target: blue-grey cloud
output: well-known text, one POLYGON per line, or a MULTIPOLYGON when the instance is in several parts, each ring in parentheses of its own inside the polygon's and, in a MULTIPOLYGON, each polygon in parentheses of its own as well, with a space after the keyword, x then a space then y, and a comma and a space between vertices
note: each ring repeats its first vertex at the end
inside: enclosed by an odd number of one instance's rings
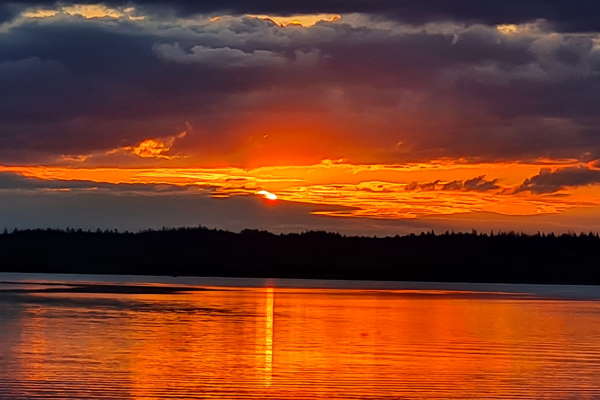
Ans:
MULTIPOLYGON (((206 160, 206 152, 227 154, 227 146, 240 141, 239 121, 254 115, 267 122, 259 129, 270 130, 269 115, 282 115, 302 121, 331 121, 349 143, 366 138, 374 148, 387 150, 377 160, 397 161, 445 156, 481 159, 525 159, 541 157, 593 158, 600 144, 599 119, 594 102, 600 93, 600 50, 593 35, 548 34, 542 30, 505 35, 492 26, 480 25, 410 29, 402 24, 382 29, 371 19, 360 25, 349 23, 321 23, 311 28, 283 27, 255 18, 233 18, 214 23, 202 21, 183 23, 166 15, 162 20, 135 21, 112 19, 86 20, 76 16, 59 15, 54 18, 24 20, 0 34, 0 159, 4 162, 50 162, 63 154, 83 154, 134 145, 144 138, 166 136, 193 126, 193 133, 180 142, 206 160), (393 148, 400 141, 407 145, 393 148)), ((333 151, 339 157, 356 158, 361 154, 347 154, 341 140, 333 151)), ((182 12, 205 12, 200 6, 180 3, 182 12)))
POLYGON ((406 186, 406 190, 411 191, 415 190, 426 191, 433 191, 437 190, 448 191, 467 191, 484 192, 501 189, 498 184, 498 179, 486 179, 486 175, 484 175, 473 178, 464 180, 455 180, 448 182, 443 182, 439 180, 426 183, 413 182, 406 186))
POLYGON ((0 190, 103 190, 107 190, 113 193, 124 192, 149 192, 155 194, 174 192, 180 192, 205 189, 208 187, 195 185, 146 184, 128 183, 112 183, 83 180, 42 179, 38 178, 25 176, 17 173, 9 172, 0 172, 0 190))
POLYGON ((529 191, 537 194, 554 193, 568 187, 573 187, 595 185, 600 184, 600 169, 593 169, 582 166, 577 167, 569 167, 556 170, 542 169, 539 174, 525 180, 517 191, 529 191))
MULTIPOLYGON (((232 0, 208 1, 184 0, 103 0, 102 4, 124 7, 134 5, 148 12, 190 15, 203 13, 254 14, 286 15, 316 13, 363 13, 414 24, 444 21, 455 21, 464 23, 507 24, 521 23, 543 19, 547 20, 560 29, 574 31, 600 31, 600 4, 594 0, 580 0, 575 3, 562 0, 521 0, 495 1, 463 0, 459 1, 431 0, 424 2, 388 0, 323 0, 298 0, 288 1, 262 0, 256 1, 232 0)), ((59 2, 55 0, 22 0, 8 3, 0 9, 0 18, 7 19, 14 16, 18 7, 37 6, 52 7, 59 3, 98 4, 98 0, 64 0, 59 2)))

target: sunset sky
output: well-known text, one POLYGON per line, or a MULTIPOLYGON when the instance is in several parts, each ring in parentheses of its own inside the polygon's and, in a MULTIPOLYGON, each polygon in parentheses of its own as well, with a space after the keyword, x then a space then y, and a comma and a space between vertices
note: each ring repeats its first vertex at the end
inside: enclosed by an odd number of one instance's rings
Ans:
POLYGON ((229 229, 257 228, 280 232, 322 229, 354 234, 400 234, 430 230, 600 232, 600 4, 597 0, 449 1, 348 0, 232 1, 155 0, 88 2, 29 0, 0 3, 0 227, 63 227, 136 229, 199 225, 229 229))

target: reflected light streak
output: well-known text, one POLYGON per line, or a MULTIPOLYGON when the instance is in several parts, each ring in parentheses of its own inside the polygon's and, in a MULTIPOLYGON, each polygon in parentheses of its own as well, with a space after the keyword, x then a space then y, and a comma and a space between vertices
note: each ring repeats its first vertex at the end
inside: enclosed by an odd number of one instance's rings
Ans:
POLYGON ((265 305, 265 319, 264 352, 265 362, 264 366, 265 378, 265 385, 269 387, 272 383, 273 369, 273 349, 274 305, 274 288, 267 288, 265 291, 266 296, 265 305))
POLYGON ((456 292, 377 290, 289 288, 277 290, 277 336, 274 335, 275 289, 271 288, 232 288, 174 295, 131 295, 124 301, 122 294, 24 294, 15 307, 3 309, 3 338, 11 338, 0 364, 0 398, 130 399, 189 398, 219 399, 230 398, 294 400, 298 399, 379 399, 414 398, 415 393, 427 399, 506 398, 541 399, 556 394, 553 398, 598 398, 600 371, 598 337, 600 333, 599 305, 592 301, 547 300, 505 297, 500 293, 480 297, 468 287, 456 292))

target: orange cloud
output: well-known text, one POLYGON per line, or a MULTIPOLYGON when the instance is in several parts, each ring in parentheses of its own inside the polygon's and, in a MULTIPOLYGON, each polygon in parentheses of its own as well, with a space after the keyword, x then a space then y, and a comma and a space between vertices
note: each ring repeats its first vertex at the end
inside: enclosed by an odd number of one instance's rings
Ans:
POLYGON ((285 27, 294 25, 306 27, 314 26, 316 24, 320 22, 334 22, 342 19, 342 16, 338 14, 304 14, 285 16, 279 16, 259 15, 249 14, 248 17, 263 19, 269 20, 282 27, 285 27))
POLYGON ((146 19, 144 16, 135 15, 135 8, 131 7, 123 8, 111 8, 101 4, 74 4, 69 6, 60 7, 56 9, 30 9, 21 14, 26 18, 52 18, 62 13, 63 14, 82 17, 86 19, 103 18, 114 18, 112 19, 126 18, 135 21, 146 19))
MULTIPOLYGON (((559 194, 549 193, 536 193, 514 190, 528 178, 535 175, 539 169, 539 164, 463 164, 448 160, 432 164, 381 165, 359 165, 331 161, 305 166, 277 166, 252 169, 230 168, 83 168, 37 167, 0 167, 0 171, 10 171, 41 179, 82 180, 115 183, 134 183, 184 185, 197 185, 208 189, 215 198, 276 194, 278 201, 327 206, 327 211, 314 211, 314 214, 335 217, 365 217, 377 219, 416 219, 434 216, 454 215, 485 212, 517 216, 564 213, 569 210, 600 206, 600 185, 569 188, 559 194), (433 185, 419 184, 416 191, 412 182, 433 182, 433 185), (330 206, 336 207, 334 212, 330 206)), ((168 154, 175 140, 184 133, 155 141, 159 143, 130 146, 123 150, 138 157, 173 157, 168 154)))
POLYGON ((108 151, 88 154, 62 155, 59 160, 69 163, 83 163, 104 160, 108 157, 118 155, 132 155, 144 159, 154 159, 171 160, 185 158, 186 156, 179 154, 172 154, 172 149, 177 140, 181 139, 187 136, 187 130, 175 135, 145 139, 135 145, 119 147, 108 151))
POLYGON ((134 146, 127 146, 120 149, 119 150, 132 153, 141 158, 158 158, 171 159, 181 157, 176 155, 169 155, 170 152, 176 140, 186 137, 187 133, 185 131, 177 135, 161 138, 147 139, 134 146))

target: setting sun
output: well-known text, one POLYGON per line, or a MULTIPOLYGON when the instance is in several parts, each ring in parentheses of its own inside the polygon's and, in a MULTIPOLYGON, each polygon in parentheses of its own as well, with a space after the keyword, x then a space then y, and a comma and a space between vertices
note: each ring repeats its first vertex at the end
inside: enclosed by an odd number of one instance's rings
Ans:
POLYGON ((275 194, 265 190, 260 190, 262 191, 257 192, 257 194, 265 198, 265 199, 274 201, 278 199, 278 196, 275 194))
POLYGON ((0 0, 0 399, 243 399, 247 400, 434 399, 600 399, 600 112, 600 0, 319 1, 67 0, 0 0))

